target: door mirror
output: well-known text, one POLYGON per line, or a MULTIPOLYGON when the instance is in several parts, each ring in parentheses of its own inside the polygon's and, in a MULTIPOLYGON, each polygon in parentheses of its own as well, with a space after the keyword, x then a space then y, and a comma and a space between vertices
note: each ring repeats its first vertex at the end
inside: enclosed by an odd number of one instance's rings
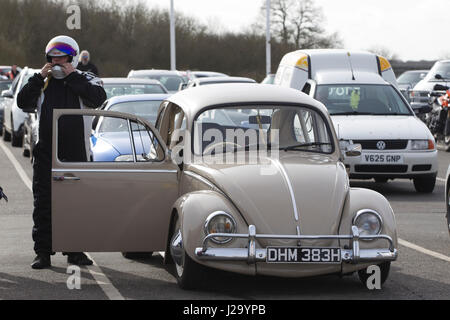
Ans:
POLYGON ((450 88, 448 87, 440 84, 436 84, 433 88, 433 90, 440 91, 444 91, 450 88))
POLYGON ((439 79, 440 80, 444 78, 439 74, 436 74, 435 77, 435 79, 439 79))
POLYGON ((346 156, 351 157, 361 156, 362 151, 362 147, 361 144, 352 144, 348 146, 347 147, 345 153, 346 156))
POLYGON ((3 92, 2 90, 1 96, 5 98, 13 98, 14 96, 13 91, 11 90, 4 90, 3 92))

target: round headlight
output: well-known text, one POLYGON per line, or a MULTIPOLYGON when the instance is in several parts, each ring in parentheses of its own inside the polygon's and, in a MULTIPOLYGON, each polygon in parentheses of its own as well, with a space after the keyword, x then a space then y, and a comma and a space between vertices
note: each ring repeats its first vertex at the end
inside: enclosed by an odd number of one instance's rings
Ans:
POLYGON ((382 226, 382 220, 380 215, 376 211, 368 209, 365 209, 358 211, 353 221, 353 225, 357 226, 359 230, 360 235, 364 236, 369 235, 377 235, 381 232, 382 226))
MULTIPOLYGON (((209 215, 206 220, 205 225, 205 232, 207 235, 215 233, 235 233, 236 225, 235 221, 231 215, 225 212, 221 211, 217 211, 209 215)), ((216 243, 221 244, 225 244, 233 239, 230 237, 214 237, 210 239, 216 243)))

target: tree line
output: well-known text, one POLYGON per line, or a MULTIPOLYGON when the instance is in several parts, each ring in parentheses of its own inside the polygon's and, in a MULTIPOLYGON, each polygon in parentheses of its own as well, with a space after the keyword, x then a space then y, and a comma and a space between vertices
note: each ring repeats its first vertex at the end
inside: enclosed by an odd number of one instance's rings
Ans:
MULTIPOLYGON (((90 50, 92 62, 96 64, 102 77, 126 76, 131 69, 170 69, 170 20, 168 11, 147 7, 144 2, 133 1, 55 0, 0 0, 0 64, 26 66, 41 68, 45 62, 44 53, 47 42, 56 35, 64 34, 73 37, 78 43, 81 50, 90 50), (74 4, 80 7, 81 29, 68 30, 67 21, 70 15, 67 11, 67 7, 74 4)), ((205 70, 216 71, 238 76, 247 76, 259 81, 265 77, 265 33, 260 23, 256 22, 249 29, 239 33, 226 32, 218 34, 208 31, 207 27, 191 17, 176 13, 176 61, 178 70, 205 70)), ((273 0, 272 16, 273 22, 273 37, 271 41, 272 72, 276 71, 277 65, 285 53, 301 48, 328 47, 335 47, 341 44, 336 34, 326 35, 321 26, 322 20, 313 17, 320 17, 320 8, 315 7, 311 0, 273 0), (283 12, 279 10, 284 2, 296 5, 292 11, 283 12), (285 20, 280 21, 279 14, 285 14, 285 20)), ((261 12, 266 11, 262 4, 261 12)))

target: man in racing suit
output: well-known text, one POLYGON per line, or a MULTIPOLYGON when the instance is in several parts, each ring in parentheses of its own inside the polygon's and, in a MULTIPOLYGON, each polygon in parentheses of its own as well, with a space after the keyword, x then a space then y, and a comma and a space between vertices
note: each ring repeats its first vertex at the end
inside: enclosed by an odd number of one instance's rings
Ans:
MULTIPOLYGON (((34 203, 32 236, 34 241, 34 249, 37 255, 30 266, 34 269, 43 269, 51 266, 50 255, 54 254, 52 249, 51 207, 52 125, 54 108, 80 109, 88 107, 99 107, 106 99, 106 94, 102 86, 101 80, 91 73, 86 73, 75 69, 79 51, 78 45, 72 38, 65 36, 59 36, 51 39, 46 48, 47 63, 39 73, 34 74, 18 94, 17 101, 19 108, 29 112, 36 110, 39 120, 39 138, 36 146, 33 150, 34 161, 33 166, 33 189, 34 203)), ((58 138, 59 159, 69 161, 87 161, 84 134, 78 135, 73 134, 77 132, 84 133, 84 124, 82 118, 67 117, 59 120, 58 125, 63 131, 58 138)), ((93 262, 82 252, 67 253, 68 263, 80 265, 89 265, 93 262)))

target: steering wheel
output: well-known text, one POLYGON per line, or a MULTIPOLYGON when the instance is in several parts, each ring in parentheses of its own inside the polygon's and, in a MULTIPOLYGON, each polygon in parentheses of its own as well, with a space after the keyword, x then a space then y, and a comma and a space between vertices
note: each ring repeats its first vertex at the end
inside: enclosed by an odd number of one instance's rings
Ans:
POLYGON ((209 154, 208 153, 214 149, 219 145, 232 145, 234 147, 242 147, 242 146, 236 143, 232 142, 225 141, 221 141, 213 144, 208 145, 205 149, 204 148, 203 155, 209 154))

